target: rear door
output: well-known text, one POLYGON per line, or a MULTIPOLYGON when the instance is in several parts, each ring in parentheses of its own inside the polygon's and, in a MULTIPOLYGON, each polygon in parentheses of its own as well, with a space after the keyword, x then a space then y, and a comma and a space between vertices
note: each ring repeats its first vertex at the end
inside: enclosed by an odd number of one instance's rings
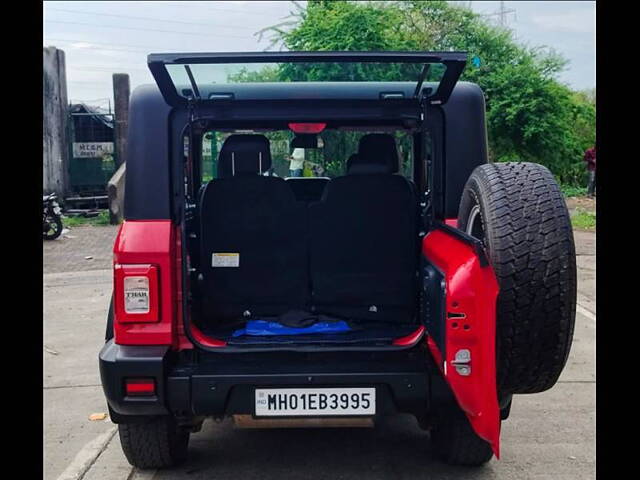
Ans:
POLYGON ((429 292, 424 293, 432 296, 432 305, 438 304, 439 317, 434 310, 427 321, 429 333, 427 344, 435 360, 454 394, 459 405, 467 416, 476 434, 491 444, 494 454, 499 457, 500 416, 496 383, 496 301, 498 293, 498 283, 480 242, 458 230, 438 222, 423 240, 422 250, 425 260, 426 278, 433 277, 437 280, 431 283, 429 292), (435 288, 438 283, 441 289, 435 288))

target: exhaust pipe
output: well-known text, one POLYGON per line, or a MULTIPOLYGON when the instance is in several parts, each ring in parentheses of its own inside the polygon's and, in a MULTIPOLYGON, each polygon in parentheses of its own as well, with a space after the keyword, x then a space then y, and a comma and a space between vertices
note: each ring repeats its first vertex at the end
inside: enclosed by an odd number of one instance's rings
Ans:
POLYGON ((335 418, 308 417, 302 418, 263 418, 257 419, 250 415, 233 415, 234 424, 238 428, 342 428, 346 427, 367 428, 372 428, 374 424, 373 418, 368 417, 360 418, 353 418, 345 417, 335 418))

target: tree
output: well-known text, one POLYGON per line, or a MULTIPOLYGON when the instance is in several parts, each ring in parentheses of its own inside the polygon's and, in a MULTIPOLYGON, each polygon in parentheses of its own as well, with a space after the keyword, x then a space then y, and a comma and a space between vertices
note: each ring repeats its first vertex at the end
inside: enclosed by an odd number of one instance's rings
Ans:
MULTIPOLYGON (((298 6, 287 23, 289 30, 283 30, 282 24, 271 29, 275 42, 290 50, 327 50, 350 51, 389 50, 466 50, 470 58, 479 57, 480 67, 468 65, 461 79, 478 83, 485 93, 487 104, 487 124, 491 159, 496 161, 515 160, 534 161, 548 166, 562 182, 580 184, 585 180, 581 153, 595 142, 595 105, 587 95, 577 94, 557 81, 557 75, 566 67, 566 60, 549 48, 525 46, 517 43, 508 30, 489 25, 477 14, 467 9, 441 1, 373 2, 358 2, 310 0, 305 10, 298 6)), ((308 67, 297 65, 282 65, 278 73, 281 80, 383 80, 415 77, 406 75, 412 72, 395 67, 384 70, 375 65, 345 66, 331 65, 308 67)))

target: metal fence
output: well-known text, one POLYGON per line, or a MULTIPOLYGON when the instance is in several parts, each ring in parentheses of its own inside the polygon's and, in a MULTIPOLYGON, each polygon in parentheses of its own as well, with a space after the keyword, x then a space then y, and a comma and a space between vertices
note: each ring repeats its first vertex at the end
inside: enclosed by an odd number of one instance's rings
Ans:
POLYGON ((106 195, 107 183, 116 170, 116 162, 114 144, 114 114, 93 112, 82 104, 70 107, 68 126, 69 124, 69 194, 87 196, 94 195, 106 195))

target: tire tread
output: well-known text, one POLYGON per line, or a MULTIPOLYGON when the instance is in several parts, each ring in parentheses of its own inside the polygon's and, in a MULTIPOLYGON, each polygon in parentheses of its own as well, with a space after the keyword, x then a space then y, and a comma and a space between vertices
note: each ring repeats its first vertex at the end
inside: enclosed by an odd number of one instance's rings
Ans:
POLYGON ((492 163, 479 166, 470 177, 461 198, 459 228, 466 226, 467 216, 475 198, 479 199, 490 261, 496 274, 500 289, 497 305, 497 330, 498 388, 502 396, 517 393, 538 393, 548 389, 555 384, 567 360, 573 335, 577 292, 575 250, 572 227, 565 201, 552 173, 542 165, 525 162, 511 163, 492 163))
POLYGON ((120 439, 123 451, 130 464, 140 469, 163 468, 173 466, 183 461, 186 457, 186 452, 188 441, 188 433, 179 431, 170 418, 158 417, 142 423, 122 423, 118 425, 120 439))

